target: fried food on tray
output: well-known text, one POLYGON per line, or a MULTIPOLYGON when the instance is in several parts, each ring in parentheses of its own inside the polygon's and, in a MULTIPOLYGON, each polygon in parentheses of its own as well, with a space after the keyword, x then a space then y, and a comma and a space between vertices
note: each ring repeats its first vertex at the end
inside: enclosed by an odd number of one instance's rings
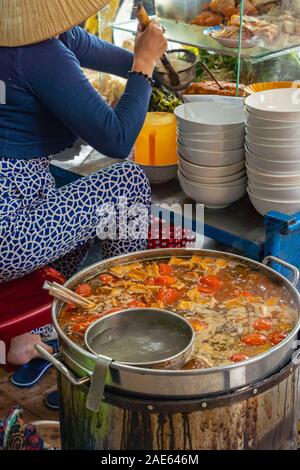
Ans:
POLYGON ((210 9, 215 12, 224 16, 225 17, 231 17, 236 11, 235 1, 233 0, 212 0, 210 3, 210 9))
POLYGON ((216 13, 214 13, 210 11, 203 11, 202 13, 192 20, 191 24, 199 26, 208 26, 206 27, 213 26, 217 26, 223 23, 224 19, 224 17, 223 16, 216 13))
MULTIPOLYGON (((261 38, 267 42, 271 42, 278 38, 279 34, 279 30, 278 26, 257 18, 245 15, 243 18, 242 28, 243 32, 243 38, 251 37, 255 36, 261 38)), ((240 16, 237 14, 231 17, 230 22, 230 26, 235 26, 237 29, 237 37, 240 25, 240 16)), ((221 37, 228 37, 225 31, 225 36, 221 37)))
MULTIPOLYGON (((220 38, 225 39, 238 39, 239 35, 239 26, 230 25, 228 26, 224 26, 221 30, 212 32, 211 36, 216 39, 220 38)), ((247 28, 243 27, 243 31, 242 36, 243 40, 252 39, 254 35, 252 31, 251 31, 247 28)))
MULTIPOLYGON (((209 95, 232 96, 236 96, 236 85, 234 82, 218 81, 222 87, 222 91, 214 81, 203 81, 205 82, 194 83, 188 87, 185 91, 185 95, 209 95)), ((243 85, 239 85, 239 96, 241 97, 245 96, 244 87, 243 85)))
MULTIPOLYGON (((243 13, 245 15, 250 15, 250 16, 254 15, 258 15, 258 11, 257 9, 251 1, 252 0, 244 0, 244 4, 243 13)), ((238 5, 237 10, 239 13, 239 7, 238 5)))
MULTIPOLYGON (((206 3, 202 5, 202 12, 192 20, 191 24, 202 26, 216 26, 222 24, 227 24, 232 16, 240 12, 240 0, 211 0, 210 3, 206 3)), ((278 0, 244 0, 243 9, 243 15, 256 16, 268 13, 270 11, 275 8, 278 8, 278 0)))

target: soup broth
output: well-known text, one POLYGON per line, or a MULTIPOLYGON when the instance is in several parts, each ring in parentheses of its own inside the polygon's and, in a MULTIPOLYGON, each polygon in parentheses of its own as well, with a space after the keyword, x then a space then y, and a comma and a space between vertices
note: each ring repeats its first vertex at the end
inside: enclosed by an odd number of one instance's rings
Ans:
POLYGON ((178 313, 187 319, 195 330, 196 336, 193 356, 184 369, 200 369, 228 365, 245 360, 265 352, 285 339, 294 328, 297 318, 297 310, 293 300, 287 289, 259 271, 237 262, 225 259, 194 256, 187 258, 173 258, 141 261, 113 267, 85 283, 77 286, 74 291, 95 303, 95 307, 92 311, 79 308, 73 305, 64 305, 59 318, 60 325, 68 337, 81 346, 84 346, 84 334, 89 325, 102 316, 128 308, 155 308, 168 310, 178 313))

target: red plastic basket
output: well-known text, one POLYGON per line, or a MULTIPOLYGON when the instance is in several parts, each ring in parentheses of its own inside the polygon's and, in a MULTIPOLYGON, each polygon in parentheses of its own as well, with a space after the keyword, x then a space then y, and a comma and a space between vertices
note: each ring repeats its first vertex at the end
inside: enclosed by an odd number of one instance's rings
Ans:
POLYGON ((148 249, 171 248, 186 248, 190 247, 195 243, 196 237, 194 233, 190 230, 186 229, 181 226, 177 226, 170 224, 165 220, 157 217, 151 216, 151 225, 149 231, 148 245, 148 249))

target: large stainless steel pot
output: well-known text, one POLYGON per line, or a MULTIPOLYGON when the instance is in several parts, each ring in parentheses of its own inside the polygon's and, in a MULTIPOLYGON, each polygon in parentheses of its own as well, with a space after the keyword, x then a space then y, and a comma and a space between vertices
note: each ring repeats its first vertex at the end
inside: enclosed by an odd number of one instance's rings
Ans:
MULTIPOLYGON (((122 365, 114 362, 110 366, 106 379, 106 392, 125 392, 129 394, 156 397, 189 398, 206 396, 227 393, 254 383, 279 371, 289 363, 295 349, 293 344, 297 336, 300 325, 299 313, 300 309, 300 298, 296 287, 299 277, 299 273, 297 269, 275 258, 269 257, 262 264, 237 255, 222 252, 207 250, 179 249, 164 249, 162 250, 152 250, 118 257, 98 263, 81 272, 68 281, 66 286, 70 288, 97 275, 113 266, 140 260, 146 260, 164 258, 171 256, 184 257, 195 255, 230 259, 247 265, 255 269, 259 269, 265 274, 285 287, 292 296, 298 309, 298 319, 294 329, 287 338, 267 352, 244 362, 228 366, 200 370, 180 371, 146 369, 122 365), (272 261, 289 267, 293 274, 293 281, 291 282, 266 265, 272 261)), ((70 340, 61 329, 57 321, 63 303, 56 300, 53 303, 52 314, 54 324, 59 336, 61 349, 61 353, 51 356, 39 347, 39 349, 45 358, 51 361, 55 366, 73 385, 78 386, 89 383, 95 367, 96 356, 83 349, 70 340)))
POLYGON ((128 396, 117 391, 108 392, 97 414, 85 409, 89 386, 76 387, 63 374, 59 374, 59 386, 61 393, 61 426, 62 448, 66 450, 80 449, 85 450, 200 450, 258 449, 285 450, 297 449, 298 389, 299 368, 291 363, 278 373, 260 382, 229 394, 192 399, 151 399, 141 396, 128 396))

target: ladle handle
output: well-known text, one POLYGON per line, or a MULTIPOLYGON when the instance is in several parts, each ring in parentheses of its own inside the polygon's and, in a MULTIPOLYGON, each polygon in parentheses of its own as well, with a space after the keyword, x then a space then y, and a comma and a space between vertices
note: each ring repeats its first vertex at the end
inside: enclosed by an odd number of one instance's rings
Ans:
POLYGON ((135 7, 137 16, 137 18, 140 24, 145 28, 150 24, 151 20, 144 7, 142 4, 140 4, 135 7))
POLYGON ((66 288, 61 285, 54 282, 53 283, 46 281, 43 286, 43 289, 47 290, 51 296, 52 296, 67 303, 72 303, 82 308, 94 308, 95 304, 86 299, 72 291, 66 288))
POLYGON ((198 59, 198 61, 203 68, 208 74, 221 90, 223 90, 223 88, 219 82, 211 71, 208 67, 202 60, 198 59))
MULTIPOLYGON (((176 71, 170 62, 168 57, 166 53, 164 53, 161 59, 161 61, 168 73, 172 86, 176 87, 180 85, 180 80, 178 75, 176 71)), ((136 6, 135 7, 138 21, 144 29, 150 24, 151 20, 142 4, 140 4, 136 6)))

